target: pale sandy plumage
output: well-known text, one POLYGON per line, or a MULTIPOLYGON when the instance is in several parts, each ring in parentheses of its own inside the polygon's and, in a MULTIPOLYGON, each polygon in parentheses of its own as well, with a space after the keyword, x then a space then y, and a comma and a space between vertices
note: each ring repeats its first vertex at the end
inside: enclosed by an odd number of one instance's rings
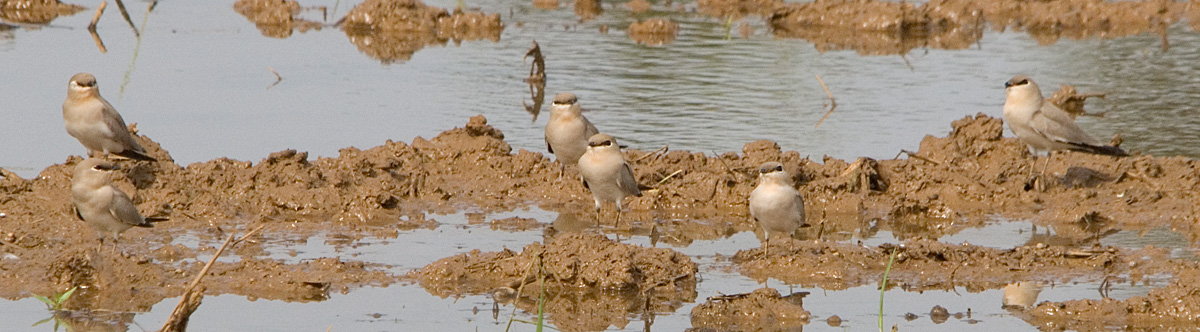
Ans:
POLYGON ((805 226, 805 215, 803 199, 799 192, 793 187, 791 177, 779 162, 768 162, 761 165, 759 170, 760 174, 757 186, 751 193, 749 199, 749 206, 751 215, 761 226, 765 231, 768 245, 772 233, 781 233, 788 238, 800 227, 805 226))
POLYGON ((112 184, 112 171, 118 169, 117 165, 103 159, 95 158, 90 158, 80 162, 75 168, 71 182, 72 203, 78 218, 87 222, 91 227, 95 229, 102 245, 106 236, 111 236, 115 243, 121 233, 132 227, 152 227, 151 223, 146 220, 139 212, 130 197, 112 184))
POLYGON ((580 106, 575 95, 568 92, 557 94, 552 103, 550 117, 545 128, 545 140, 549 151, 555 155, 557 160, 563 165, 575 165, 587 149, 587 143, 589 138, 599 133, 596 127, 582 114, 580 106))
POLYGON ((147 155, 143 147, 138 144, 128 129, 123 119, 113 106, 100 95, 95 77, 88 73, 80 73, 73 76, 69 83, 67 96, 62 108, 64 123, 67 132, 78 140, 88 151, 88 157, 99 157, 111 154, 138 160, 156 160, 147 155))
POLYGON ((1058 107, 1045 100, 1039 87, 1030 77, 1018 75, 1006 82, 1006 99, 1003 109, 1003 116, 1013 133, 1035 153, 1044 153, 1054 150, 1069 150, 1108 155, 1123 156, 1128 155, 1119 148, 1101 144, 1076 125, 1072 116, 1058 107))
POLYGON ((597 134, 588 139, 586 151, 578 162, 584 185, 593 194, 596 212, 599 211, 604 202, 614 202, 618 211, 617 222, 619 224, 622 208, 622 200, 628 196, 641 196, 641 192, 635 178, 632 168, 626 161, 616 141, 612 136, 604 134, 597 134))

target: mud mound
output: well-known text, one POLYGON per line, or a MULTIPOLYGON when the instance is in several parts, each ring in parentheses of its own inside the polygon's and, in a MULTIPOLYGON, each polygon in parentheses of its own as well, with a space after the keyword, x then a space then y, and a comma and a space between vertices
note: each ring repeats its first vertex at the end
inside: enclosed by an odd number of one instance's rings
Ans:
POLYGON ((244 16, 258 28, 264 36, 279 38, 286 38, 290 36, 293 30, 298 30, 303 33, 311 29, 321 30, 322 23, 305 20, 298 17, 301 7, 296 1, 288 0, 239 0, 233 4, 234 10, 244 16))
POLYGON ((747 294, 724 295, 712 297, 692 310, 691 319, 693 328, 709 331, 775 331, 799 328, 809 323, 810 313, 803 308, 802 299, 809 293, 803 292, 782 296, 776 290, 769 288, 761 288, 747 294))
POLYGON ((411 274, 431 294, 443 297, 468 293, 482 294, 505 288, 510 292, 524 287, 521 297, 531 301, 516 301, 517 306, 536 311, 536 301, 542 288, 548 299, 545 308, 555 326, 565 330, 589 330, 604 329, 611 325, 623 326, 627 315, 649 310, 653 312, 668 312, 676 310, 681 303, 694 301, 697 266, 686 256, 670 249, 648 248, 618 243, 600 235, 583 233, 565 233, 557 236, 547 245, 536 243, 528 245, 519 253, 508 250, 484 253, 478 250, 438 260, 411 274))
POLYGON ((1027 321, 1036 326, 1064 330, 1093 330, 1106 329, 1116 326, 1170 327, 1179 326, 1183 329, 1192 328, 1200 319, 1200 302, 1187 300, 1193 298, 1200 289, 1200 267, 1194 262, 1175 262, 1179 264, 1171 283, 1167 287, 1151 290, 1147 296, 1135 296, 1123 301, 1109 298, 1098 300, 1076 300, 1061 302, 1043 302, 1025 313, 1027 321))
POLYGON ((0 18, 11 22, 31 24, 46 24, 60 16, 68 16, 73 15, 85 9, 84 7, 71 4, 64 4, 57 0, 0 0, 0 18))
POLYGON ((1072 280, 1089 279, 1098 281, 1107 278, 1121 279, 1123 275, 1143 275, 1147 270, 1153 273, 1166 271, 1165 264, 1135 264, 1142 259, 1163 257, 1163 250, 1129 251, 1108 247, 1075 248, 1041 245, 1021 246, 1010 249, 995 249, 969 245, 946 244, 928 240, 913 240, 900 245, 885 244, 878 247, 816 241, 795 241, 786 244, 772 243, 772 247, 743 250, 733 256, 733 261, 741 267, 743 274, 762 282, 769 278, 776 278, 786 283, 836 290, 876 283, 884 273, 892 250, 896 252, 895 261, 889 276, 888 285, 911 291, 946 289, 962 286, 970 290, 996 289, 1016 281, 1061 282, 1072 280))
POLYGON ((678 23, 672 22, 668 20, 658 19, 651 19, 644 21, 631 23, 628 29, 628 33, 631 39, 640 44, 644 44, 650 46, 660 46, 674 41, 678 33, 678 23))
POLYGON ((353 8, 340 23, 351 42, 357 46, 362 52, 387 64, 397 61, 407 61, 417 51, 429 45, 444 45, 452 38, 457 44, 464 40, 476 40, 483 39, 498 41, 503 27, 498 14, 466 13, 459 10, 449 13, 444 9, 428 6, 418 0, 367 0, 353 8))

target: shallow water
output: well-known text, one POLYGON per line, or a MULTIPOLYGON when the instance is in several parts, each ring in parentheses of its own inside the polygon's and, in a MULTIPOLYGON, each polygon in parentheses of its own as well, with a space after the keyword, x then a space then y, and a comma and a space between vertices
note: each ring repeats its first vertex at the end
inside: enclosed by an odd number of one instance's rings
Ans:
MULTIPOLYGON (((408 61, 385 64, 358 51, 342 31, 331 27, 278 39, 262 36, 254 25, 231 9, 232 1, 162 2, 146 16, 147 2, 126 3, 142 34, 140 43, 112 6, 97 27, 109 52, 100 53, 85 29, 91 10, 56 20, 49 26, 0 31, 0 112, 0 166, 26 177, 83 150, 63 129, 59 111, 68 77, 83 70, 96 74, 107 99, 183 164, 221 157, 257 161, 271 152, 291 148, 329 157, 345 146, 370 147, 389 139, 408 141, 463 124, 470 115, 484 114, 514 147, 543 152, 542 130, 548 110, 535 119, 521 105, 529 98, 521 56, 536 38, 547 58, 547 98, 560 91, 574 91, 597 126, 634 148, 737 152, 748 141, 767 138, 819 160, 819 156, 892 158, 900 149, 915 149, 924 135, 947 133, 950 121, 979 112, 1000 117, 1004 81, 1018 72, 1034 76, 1048 96, 1061 83, 1076 85, 1083 92, 1107 92, 1107 99, 1088 103, 1091 112, 1106 112, 1105 117, 1080 117, 1081 126, 1103 142, 1115 132, 1124 135, 1126 148, 1161 155, 1200 156, 1200 122, 1192 108, 1200 103, 1200 52, 1200 36, 1179 25, 1171 29, 1171 50, 1161 51, 1159 36, 1148 35, 1109 40, 1064 41, 1044 47, 1023 33, 987 33, 975 47, 965 50, 917 50, 905 56, 861 56, 852 51, 818 52, 805 40, 775 39, 759 20, 747 20, 756 30, 750 38, 725 40, 724 22, 700 15, 663 12, 633 14, 618 3, 592 22, 580 23, 568 4, 556 10, 535 9, 526 1, 469 1, 468 5, 501 14, 507 26, 499 42, 473 41, 420 50, 408 61), (623 31, 631 20, 662 16, 680 22, 680 37, 662 48, 636 45, 623 31), (817 129, 828 99, 813 75, 821 75, 838 101, 838 109, 817 129), (270 67, 284 78, 277 86, 270 67)), ((359 289, 316 303, 287 303, 230 295, 210 296, 191 321, 193 330, 343 330, 500 330, 511 307, 502 307, 501 320, 492 319, 491 300, 481 294, 441 300, 416 285, 402 285, 359 289)), ((390 266, 393 273, 404 273, 440 258, 475 249, 493 251, 543 240, 541 230, 506 232, 469 224, 462 215, 434 216, 441 224, 437 229, 404 231, 395 239, 365 239, 346 246, 327 233, 302 241, 284 236, 267 242, 271 256, 293 261, 336 255, 390 266)), ((906 330, 959 330, 980 324, 990 330, 1034 328, 1000 308, 1001 290, 913 293, 893 288, 885 294, 885 323, 906 330), (953 318, 939 325, 927 317, 932 306, 941 304, 953 313, 971 309, 974 322, 953 318), (921 316, 914 321, 903 320, 908 311, 921 316)), ((752 233, 675 248, 700 262, 699 298, 750 291, 762 285, 729 269, 728 254, 760 245, 752 233)), ((812 327, 821 327, 828 316, 838 314, 850 330, 874 329, 879 293, 872 285, 841 291, 811 289, 805 305, 814 315, 812 327)), ((994 247, 1021 245, 1033 235, 1054 232, 1026 222, 998 219, 984 227, 956 230, 940 240, 994 247)), ((1101 238, 1102 244, 1133 248, 1149 245, 1172 248, 1174 257, 1196 259, 1186 239, 1164 228, 1144 232, 1124 231, 1101 238)), ((19 330, 47 316, 39 301, 0 301, 0 318, 19 330)), ((1038 301, 1099 297, 1096 282, 1047 285, 1038 301)), ((673 331, 689 327, 692 303, 655 319, 653 329, 673 331)), ((169 299, 133 319, 151 330, 169 314, 177 299, 169 299)), ((1142 294, 1165 283, 1165 276, 1144 285, 1115 285, 1110 296, 1121 298, 1142 294)), ((487 216, 491 219, 517 215, 551 223, 556 213, 534 209, 487 216)), ((344 13, 357 2, 302 1, 302 5, 327 5, 332 13, 344 13)), ((896 241, 889 229, 861 239, 868 245, 896 241)), ((175 241, 189 245, 205 243, 202 236, 179 235, 175 241)), ((632 316, 623 330, 641 330, 645 321, 632 316)), ((455 1, 428 1, 433 6, 452 7, 455 1)), ((772 279, 769 285, 785 293, 789 288, 772 279)), ((627 242, 649 245, 647 237, 636 237, 627 242)), ((305 18, 321 20, 318 12, 305 12, 305 18)))
MULTIPOLYGON (((1171 50, 1162 52, 1158 36, 1146 35, 1109 40, 1062 41, 1045 47, 1023 33, 986 33, 975 47, 965 50, 916 50, 905 56, 861 56, 851 50, 820 53, 804 40, 774 38, 759 19, 746 19, 756 30, 750 38, 725 40, 724 22, 697 14, 668 12, 632 13, 621 4, 610 4, 598 19, 579 24, 568 3, 556 10, 535 9, 526 1, 492 1, 467 3, 501 15, 506 25, 499 42, 473 41, 419 50, 409 61, 385 64, 358 51, 341 30, 330 27, 279 39, 262 36, 249 21, 231 9, 231 2, 162 2, 147 15, 148 3, 132 1, 126 6, 142 33, 140 42, 113 7, 101 18, 97 31, 109 52, 100 53, 86 30, 91 11, 57 19, 50 26, 18 28, 0 40, 0 94, 0 140, 13 143, 0 145, 0 165, 27 177, 82 150, 62 128, 59 110, 69 76, 83 70, 97 74, 104 96, 144 133, 162 144, 181 165, 221 157, 257 161, 271 152, 292 148, 319 156, 334 156, 342 146, 372 147, 388 139, 407 141, 463 124, 470 115, 485 114, 514 147, 543 152, 542 129, 546 115, 534 120, 521 104, 530 98, 521 56, 536 38, 547 58, 546 99, 561 91, 574 91, 597 127, 635 148, 652 149, 663 147, 708 152, 738 151, 749 140, 770 139, 808 156, 892 158, 901 149, 915 149, 923 135, 947 133, 949 121, 980 112, 999 117, 1004 97, 1003 82, 1018 72, 1034 76, 1048 95, 1061 83, 1076 84, 1080 91, 1108 92, 1108 99, 1091 103, 1091 111, 1107 111, 1105 118, 1082 117, 1081 126, 1102 140, 1121 132, 1128 148, 1154 154, 1200 156, 1199 119, 1189 115, 1200 101, 1199 53, 1186 51, 1200 45, 1200 36, 1180 24, 1171 29, 1171 50), (622 30, 632 20, 663 16, 681 23, 679 38, 663 47, 638 46, 622 30), (813 75, 821 75, 839 103, 836 111, 818 128, 814 128, 829 101, 813 75), (267 68, 275 69, 284 79, 272 87, 275 77, 267 68), (607 34, 599 33, 601 24, 612 27, 607 34)), ((358 2, 300 2, 329 6, 333 21, 358 2)), ((320 11, 305 11, 304 18, 321 21, 320 11)), ((455 1, 440 0, 429 5, 453 8, 455 1)))
MULTIPOLYGON (((335 291, 326 301, 305 303, 252 299, 236 295, 208 296, 188 327, 198 331, 221 330, 269 330, 274 331, 321 330, 331 325, 335 331, 448 330, 500 330, 506 323, 513 307, 501 305, 499 320, 492 317, 492 301, 487 295, 465 295, 459 298, 440 298, 432 296, 417 284, 402 283, 384 287, 366 287, 341 294, 335 291)), ((264 238, 265 255, 290 262, 334 256, 391 266, 391 272, 402 274, 438 259, 472 250, 495 251, 507 248, 518 250, 526 244, 542 240, 542 229, 513 232, 491 230, 487 224, 469 224, 466 214, 430 215, 441 223, 437 228, 406 231, 391 239, 366 238, 350 243, 333 240, 330 234, 314 236, 301 243, 289 236, 264 238)), ((884 294, 884 319, 887 326, 898 324, 902 330, 955 331, 977 325, 989 329, 1034 330, 1032 326, 1001 308, 1002 290, 971 291, 959 286, 955 291, 909 292, 895 287, 884 294), (952 316, 943 323, 934 322, 929 313, 935 305, 942 305, 952 316), (965 313, 970 309, 971 317, 955 318, 954 313, 965 313), (910 321, 903 316, 908 312, 919 317, 910 321)), ((698 303, 711 296, 749 292, 764 285, 738 273, 727 257, 734 252, 759 246, 759 242, 753 233, 743 232, 723 239, 697 241, 686 247, 669 247, 692 257, 698 264, 702 281, 697 285, 698 303)), ((873 285, 834 291, 787 286, 772 278, 767 285, 785 294, 792 291, 812 292, 803 302, 813 316, 810 327, 824 327, 829 316, 838 315, 849 330, 871 329, 877 325, 879 290, 873 285)), ((991 234, 992 244, 998 247, 1018 246, 1028 240, 1030 225, 1017 221, 999 221, 980 228, 967 228, 941 241, 954 242, 958 237, 973 233, 991 234)), ((28 298, 16 301, 0 301, 0 318, 18 328, 49 316, 40 302, 28 298)), ((1100 297, 1098 281, 1074 281, 1043 286, 1038 302, 1100 297)), ((689 313, 697 303, 686 303, 681 309, 668 313, 656 313, 651 330, 679 331, 691 326, 689 313)), ((1152 236, 1113 235, 1104 239, 1119 247, 1140 248, 1139 238, 1170 238, 1154 243, 1177 250, 1186 250, 1188 245, 1166 232, 1151 231, 1152 236)), ((1146 294, 1150 289, 1164 286, 1170 276, 1148 276, 1145 283, 1113 285, 1108 295, 1117 299, 1146 294)), ((132 319, 148 329, 155 328, 168 317, 179 299, 171 298, 157 304, 147 313, 139 313, 132 319)), ((554 221, 556 213, 534 208, 486 216, 487 221, 514 216, 537 219, 543 226, 554 221)), ((197 240, 211 236, 179 235, 174 242, 194 247, 220 245, 217 240, 197 240)), ((890 231, 884 230, 869 238, 848 240, 869 243, 898 242, 890 231)), ((641 331, 646 321, 643 317, 630 316, 628 325, 609 330, 641 331)), ((635 237, 624 242, 650 246, 648 237, 635 237)), ((532 320, 535 314, 518 310, 517 319, 532 320)), ((531 326, 515 322, 517 330, 530 330, 531 326)))

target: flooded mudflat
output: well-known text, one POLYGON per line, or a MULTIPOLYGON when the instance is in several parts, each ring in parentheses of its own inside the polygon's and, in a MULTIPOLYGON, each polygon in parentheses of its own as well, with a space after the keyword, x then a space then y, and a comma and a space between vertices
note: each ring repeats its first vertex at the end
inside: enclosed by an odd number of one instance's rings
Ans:
POLYGON ((157 330, 226 237, 263 228, 216 259, 203 282, 205 297, 188 324, 194 330, 506 330, 533 330, 541 299, 547 325, 566 331, 875 329, 934 330, 1186 329, 1196 322, 1197 303, 1175 301, 1198 292, 1196 163, 1200 74, 1195 6, 1136 2, 1085 7, 1106 25, 1052 16, 1080 4, 1064 1, 1017 8, 990 2, 877 3, 497 1, 302 1, 132 2, 110 3, 91 34, 87 27, 97 9, 54 4, 37 13, 13 9, 26 2, 0 3, 0 103, 0 152, 0 295, 0 330, 47 330, 57 323, 83 330, 157 330), (68 77, 90 71, 156 162, 119 161, 118 187, 133 196, 142 213, 171 220, 124 233, 120 251, 97 250, 93 231, 70 211, 70 172, 83 150, 63 129, 59 111, 68 77), (622 141, 638 182, 651 187, 627 203, 619 226, 610 207, 594 215, 590 193, 546 155, 542 131, 553 94, 574 91, 593 123, 622 141), (1102 140, 1118 133, 1134 156, 1119 158, 1072 153, 1033 158, 999 119, 1005 80, 1016 74, 1033 75, 1049 96, 1060 83, 1104 98, 1089 98, 1079 126, 1102 140), (745 206, 759 163, 782 161, 805 199, 808 224, 789 241, 764 242, 745 206), (545 57, 545 86, 526 83, 532 59, 522 59, 535 40, 545 57), (79 286, 55 317, 33 296, 54 294, 79 286), (813 13, 841 13, 846 21, 825 21, 813 13), (888 275, 880 312, 880 283, 888 275))

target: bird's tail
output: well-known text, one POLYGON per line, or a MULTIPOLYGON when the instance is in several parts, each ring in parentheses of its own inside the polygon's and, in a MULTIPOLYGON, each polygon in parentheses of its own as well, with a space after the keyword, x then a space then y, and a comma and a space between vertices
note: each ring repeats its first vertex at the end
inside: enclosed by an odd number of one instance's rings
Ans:
POLYGON ((161 222, 169 220, 169 218, 167 217, 145 217, 144 220, 145 222, 139 225, 134 225, 138 227, 143 227, 150 228, 154 227, 154 223, 161 222))
POLYGON ((138 151, 131 149, 125 149, 123 152, 115 154, 125 158, 144 161, 157 161, 156 159, 148 155, 142 151, 138 151))
POLYGON ((1084 152, 1103 155, 1117 156, 1120 157, 1127 156, 1130 154, 1116 146, 1102 145, 1095 145, 1083 143, 1068 143, 1072 146, 1071 150, 1084 152))

